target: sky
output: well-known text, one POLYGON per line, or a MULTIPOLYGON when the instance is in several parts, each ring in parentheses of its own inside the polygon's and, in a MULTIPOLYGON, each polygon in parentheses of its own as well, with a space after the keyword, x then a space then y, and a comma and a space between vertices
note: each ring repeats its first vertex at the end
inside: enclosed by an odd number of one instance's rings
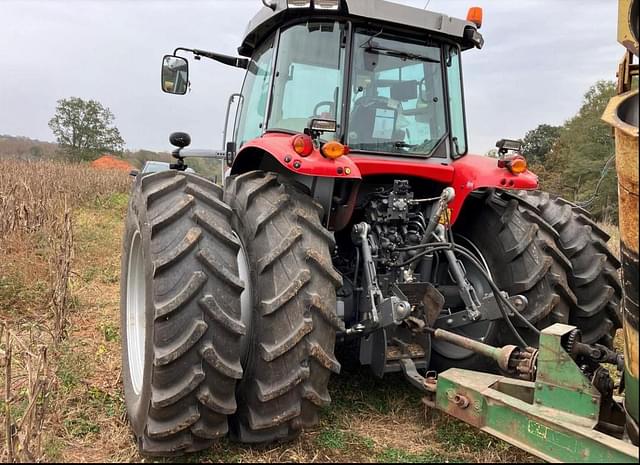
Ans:
MULTIPOLYGON (((208 60, 190 62, 191 92, 185 96, 164 95, 160 88, 161 58, 178 46, 203 49, 235 56, 249 20, 263 5, 259 0, 0 0, 0 133, 55 141, 47 123, 54 113, 57 100, 71 96, 97 100, 114 112, 118 127, 129 149, 169 150, 168 135, 175 130, 187 131, 192 135, 192 148, 220 149, 228 96, 241 90, 243 71, 208 60)), ((519 138, 541 123, 560 125, 576 113, 588 88, 599 79, 613 79, 624 50, 616 41, 617 0, 430 0, 428 9, 456 17, 465 17, 469 6, 483 6, 485 48, 464 52, 463 63, 470 150, 476 153, 486 153, 500 138, 519 138)), ((397 3, 423 8, 428 0, 393 0, 397 3)))

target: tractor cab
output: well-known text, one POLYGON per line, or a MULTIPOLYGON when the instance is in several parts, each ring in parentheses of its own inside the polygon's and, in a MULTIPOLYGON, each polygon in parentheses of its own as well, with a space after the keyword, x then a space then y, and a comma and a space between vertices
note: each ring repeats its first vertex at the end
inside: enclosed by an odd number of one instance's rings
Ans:
MULTIPOLYGON (((467 142, 460 58, 461 51, 474 47, 481 48, 484 40, 477 30, 482 22, 477 15, 466 21, 431 12, 378 0, 264 0, 265 6, 250 23, 239 51, 246 59, 187 49, 195 54, 247 69, 233 130, 227 138, 234 155, 250 142, 268 133, 301 134, 311 131, 310 124, 313 120, 330 121, 329 129, 321 133, 320 142, 336 141, 348 147, 352 155, 366 154, 422 158, 455 159, 467 154, 467 142)), ((171 87, 163 81, 163 90, 171 92, 171 87)))

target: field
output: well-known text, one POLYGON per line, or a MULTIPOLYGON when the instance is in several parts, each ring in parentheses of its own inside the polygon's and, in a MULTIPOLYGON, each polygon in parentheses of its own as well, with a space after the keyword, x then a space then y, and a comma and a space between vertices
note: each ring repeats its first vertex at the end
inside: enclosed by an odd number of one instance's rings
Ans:
MULTIPOLYGON (((141 460, 126 422, 120 372, 119 285, 121 236, 131 180, 126 173, 93 170, 85 166, 45 162, 31 163, 0 161, 0 322, 1 408, 5 413, 0 435, 0 461, 47 461, 116 462, 141 460)), ((344 362, 342 376, 333 378, 330 387, 333 404, 322 412, 321 426, 291 443, 259 448, 243 447, 223 439, 213 449, 186 459, 204 462, 275 462, 279 461, 354 462, 528 462, 536 460, 519 450, 443 415, 424 409, 420 396, 400 376, 376 380, 365 370, 344 362)))

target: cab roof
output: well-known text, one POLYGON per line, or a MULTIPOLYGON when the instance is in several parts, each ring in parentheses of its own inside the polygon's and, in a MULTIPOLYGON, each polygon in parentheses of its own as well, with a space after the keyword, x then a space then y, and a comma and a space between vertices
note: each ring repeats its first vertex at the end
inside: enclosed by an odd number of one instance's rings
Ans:
POLYGON ((475 47, 481 48, 483 44, 482 36, 477 32, 477 27, 474 23, 434 12, 390 2, 385 0, 339 0, 339 9, 334 11, 322 9, 314 9, 312 0, 310 8, 288 8, 288 0, 271 0, 274 8, 263 7, 249 23, 242 44, 237 51, 244 56, 251 56, 254 49, 276 29, 283 24, 296 19, 302 20, 306 19, 327 18, 350 20, 412 29, 416 32, 424 31, 433 35, 447 38, 460 44, 463 50, 475 47))

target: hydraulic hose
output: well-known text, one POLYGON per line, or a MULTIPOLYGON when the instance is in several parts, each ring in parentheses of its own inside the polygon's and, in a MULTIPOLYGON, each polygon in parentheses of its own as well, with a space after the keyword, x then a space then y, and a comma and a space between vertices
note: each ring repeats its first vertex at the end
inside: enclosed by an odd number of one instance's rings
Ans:
POLYGON ((408 260, 402 263, 394 265, 394 267, 401 267, 418 260, 428 254, 435 252, 449 250, 453 250, 468 259, 470 262, 481 274, 488 282, 496 299, 496 302, 510 330, 516 338, 524 347, 528 346, 511 321, 505 307, 506 306, 523 324, 537 335, 541 332, 519 312, 504 296, 496 284, 476 258, 468 249, 456 244, 437 243, 429 243, 397 249, 399 251, 404 251, 421 249, 425 249, 408 260))

